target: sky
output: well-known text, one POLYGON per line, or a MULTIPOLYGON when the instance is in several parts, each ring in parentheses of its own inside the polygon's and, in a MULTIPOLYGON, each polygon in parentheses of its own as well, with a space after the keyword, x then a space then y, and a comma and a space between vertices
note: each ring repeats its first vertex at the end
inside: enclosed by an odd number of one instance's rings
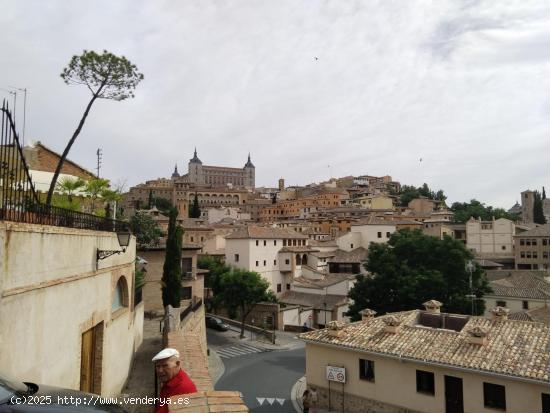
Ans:
MULTIPOLYGON (((59 0, 0 0, 0 98, 14 102, 9 87, 27 88, 25 142, 38 141, 62 153, 91 96, 85 86, 67 86, 59 75, 72 56, 86 50, 107 51, 127 57, 146 76, 131 99, 123 101, 97 100, 68 158, 93 171, 98 147, 103 151, 101 175, 129 187, 149 179, 171 176, 175 163, 182 174, 196 147, 203 164, 243 167, 249 152, 256 167, 256 186, 275 186, 282 176, 288 185, 301 185, 347 175, 389 175, 403 184, 419 186, 425 181, 434 189, 444 189, 451 203, 475 198, 489 205, 510 208, 523 190, 550 187, 550 2, 543 0, 230 0, 165 1, 127 0, 63 1, 59 0)), ((22 133, 23 92, 17 92, 16 121, 22 133)))

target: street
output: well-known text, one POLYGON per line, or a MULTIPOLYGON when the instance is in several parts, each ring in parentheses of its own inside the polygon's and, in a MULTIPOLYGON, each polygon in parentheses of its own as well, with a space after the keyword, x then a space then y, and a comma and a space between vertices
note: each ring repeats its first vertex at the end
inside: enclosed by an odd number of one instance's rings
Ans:
POLYGON ((215 386, 216 389, 225 390, 236 390, 242 393, 246 404, 252 412, 260 412, 295 413, 291 400, 291 388, 305 373, 305 351, 302 344, 291 339, 289 341, 291 349, 276 349, 267 351, 261 342, 246 340, 239 341, 235 338, 237 333, 228 332, 222 333, 209 330, 207 335, 209 346, 221 355, 225 368, 225 372, 215 386), (255 351, 254 347, 260 349, 255 351))

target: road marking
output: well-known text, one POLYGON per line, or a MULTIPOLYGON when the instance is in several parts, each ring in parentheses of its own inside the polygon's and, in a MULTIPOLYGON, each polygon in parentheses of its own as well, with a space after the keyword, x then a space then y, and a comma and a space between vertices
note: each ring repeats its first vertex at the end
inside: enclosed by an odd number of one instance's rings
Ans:
POLYGON ((249 344, 243 344, 245 343, 237 345, 219 349, 217 352, 221 358, 228 358, 246 355, 246 354, 250 354, 266 352, 272 351, 271 349, 260 347, 256 347, 249 344))

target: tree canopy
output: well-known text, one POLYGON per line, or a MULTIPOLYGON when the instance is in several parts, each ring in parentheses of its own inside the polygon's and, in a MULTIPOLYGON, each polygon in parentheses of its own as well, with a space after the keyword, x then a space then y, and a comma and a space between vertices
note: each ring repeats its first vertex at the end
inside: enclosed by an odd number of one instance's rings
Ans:
POLYGON ((401 191, 399 194, 400 198, 401 206, 407 206, 410 201, 417 198, 423 196, 434 200, 445 201, 447 197, 445 195, 443 190, 433 191, 425 182, 421 187, 417 187, 405 185, 401 186, 401 191))
POLYGON ((454 214, 454 220, 457 222, 465 223, 472 217, 474 218, 488 221, 494 219, 505 218, 514 221, 518 220, 517 214, 511 214, 501 208, 494 208, 491 206, 487 206, 479 201, 474 199, 469 202, 462 203, 458 202, 453 203, 450 209, 454 214))
POLYGON ((59 174, 71 148, 82 129, 94 102, 98 99, 109 99, 119 101, 134 97, 134 90, 144 77, 138 70, 136 66, 123 56, 119 57, 105 50, 100 54, 93 51, 84 50, 81 55, 74 55, 67 66, 63 70, 60 76, 66 84, 86 85, 92 95, 86 107, 78 125, 61 156, 54 173, 48 193, 46 203, 50 205, 59 174))
POLYGON ((546 224, 546 219, 544 214, 543 205, 543 200, 545 196, 545 192, 543 187, 543 196, 539 191, 535 191, 534 195, 533 214, 533 219, 534 223, 541 224, 546 224))
MULTIPOLYGON (((418 308, 424 302, 430 299, 437 299, 443 303, 445 311, 467 314, 471 313, 471 300, 466 296, 470 294, 469 283, 469 273, 466 269, 466 263, 474 257, 460 241, 447 237, 441 239, 423 234, 420 230, 402 230, 393 234, 387 244, 371 243, 369 250, 369 257, 365 267, 370 274, 369 276, 359 275, 354 286, 349 292, 349 296, 354 302, 350 307, 349 313, 355 320, 359 319, 359 311, 365 308, 371 308, 381 314, 418 308)), ((476 297, 480 298, 490 290, 483 270, 476 265, 472 275, 473 291, 476 297)), ((476 300, 476 314, 482 314, 484 310, 483 300, 476 300)))
POLYGON ((189 210, 189 217, 192 218, 200 218, 201 214, 201 212, 200 208, 197 194, 195 193, 193 201, 189 210))
POLYGON ((162 232, 158 224, 154 221, 152 217, 147 214, 138 211, 130 218, 130 226, 132 233, 136 236, 136 240, 138 248, 146 248, 158 244, 159 239, 162 235, 162 232))

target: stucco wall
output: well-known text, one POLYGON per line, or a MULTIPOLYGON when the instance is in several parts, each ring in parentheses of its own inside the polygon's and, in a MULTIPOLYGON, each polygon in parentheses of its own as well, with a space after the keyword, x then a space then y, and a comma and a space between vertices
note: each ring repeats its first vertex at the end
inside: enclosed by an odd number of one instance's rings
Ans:
MULTIPOLYGON (((439 413, 445 411, 444 375, 463 378, 464 412, 490 413, 496 410, 484 408, 483 393, 483 382, 504 385, 506 389, 507 412, 541 412, 541 393, 548 393, 549 387, 540 385, 498 378, 491 376, 478 374, 417 363, 392 359, 358 352, 306 343, 306 373, 308 385, 319 388, 321 407, 326 407, 328 382, 326 378, 326 365, 346 367, 346 382, 344 389, 349 402, 355 397, 365 399, 376 400, 385 406, 372 411, 389 412, 401 412, 405 409, 429 413, 439 413), (416 392, 416 369, 435 373, 435 395, 428 395, 416 392), (375 381, 371 382, 359 379, 359 358, 374 360, 375 381)), ((363 407, 367 402, 346 404, 345 411, 351 413, 364 412, 363 407)), ((342 393, 342 384, 333 383, 331 387, 335 392, 342 393)))
POLYGON ((512 313, 524 311, 523 304, 524 300, 528 302, 528 310, 544 307, 550 304, 542 300, 515 298, 506 297, 488 296, 484 296, 485 304, 485 316, 490 317, 492 316, 491 310, 497 306, 497 301, 505 301, 506 305, 505 307, 509 309, 511 314, 512 313))
POLYGON ((2 264, 0 270, 0 370, 22 380, 80 389, 80 373, 82 333, 103 322, 103 353, 101 377, 101 393, 105 395, 118 395, 127 376, 135 348, 143 329, 143 318, 132 311, 135 251, 135 241, 133 237, 126 252, 102 260, 96 270, 96 248, 120 250, 115 233, 101 232, 17 223, 0 222, 0 255, 2 264), (111 308, 117 282, 123 276, 127 285, 128 306, 113 313, 111 308))

